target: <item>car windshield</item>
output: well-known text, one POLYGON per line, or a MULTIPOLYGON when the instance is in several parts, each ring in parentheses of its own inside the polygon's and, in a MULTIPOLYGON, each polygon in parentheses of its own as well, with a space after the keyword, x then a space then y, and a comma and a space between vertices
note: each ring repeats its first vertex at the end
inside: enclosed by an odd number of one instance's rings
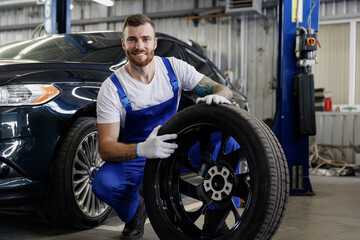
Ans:
POLYGON ((124 53, 121 44, 121 33, 117 32, 106 32, 104 33, 92 33, 57 35, 48 36, 14 43, 10 43, 5 45, 0 46, 0 59, 28 60, 43 61, 68 62, 97 63, 113 63, 120 59, 124 53))

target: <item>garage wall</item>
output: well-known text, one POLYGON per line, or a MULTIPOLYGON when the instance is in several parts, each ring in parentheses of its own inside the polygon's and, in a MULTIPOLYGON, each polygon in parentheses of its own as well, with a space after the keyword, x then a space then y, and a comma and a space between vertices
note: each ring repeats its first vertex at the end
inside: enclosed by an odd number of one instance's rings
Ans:
MULTIPOLYGON (((221 71, 229 70, 233 72, 232 83, 245 93, 248 97, 252 112, 263 119, 273 117, 274 110, 275 93, 271 90, 274 79, 275 60, 274 56, 276 39, 276 10, 274 9, 264 11, 264 17, 258 15, 205 18, 200 19, 196 25, 192 19, 182 18, 158 18, 154 20, 158 31, 172 35, 185 41, 190 39, 199 43, 204 49, 208 57, 218 66, 221 71)), ((119 16, 125 16, 136 13, 159 13, 169 11, 181 11, 187 9, 194 9, 195 0, 176 1, 172 0, 151 0, 145 1, 145 7, 142 0, 120 0, 115 2, 115 6, 111 8, 89 2, 74 2, 74 7, 71 13, 72 32, 102 30, 120 30, 122 25, 122 21, 104 21, 104 19, 119 16)), ((37 5, 21 8, 0 10, 0 44, 18 40, 31 38, 34 30, 38 24, 42 23, 43 15, 43 5, 37 5), (16 27, 23 30, 15 30, 16 27), (11 30, 6 29, 12 26, 11 30)), ((198 0, 198 8, 211 8, 214 1, 198 0)), ((224 6, 225 1, 215 1, 216 6, 224 6)))
POLYGON ((43 5, 33 5, 35 6, 30 6, 11 8, 3 8, 5 9, 0 8, 0 44, 4 44, 8 42, 16 41, 21 40, 28 39, 32 37, 33 30, 43 21, 44 11, 43 5))
MULTIPOLYGON (((263 119, 272 118, 275 111, 275 94, 274 89, 275 85, 276 49, 277 34, 276 29, 276 8, 268 7, 263 9, 263 16, 258 15, 206 18, 202 18, 196 25, 192 19, 182 18, 156 18, 155 23, 157 27, 157 31, 167 33, 186 41, 191 39, 203 46, 207 55, 222 71, 229 70, 233 72, 232 82, 247 95, 253 113, 263 119)), ((180 11, 194 9, 196 0, 184 0, 180 1, 174 0, 116 0, 114 7, 110 8, 83 0, 77 0, 71 13, 72 31, 115 30, 120 30, 123 22, 112 20, 120 17, 135 13, 160 13, 168 11, 180 11)), ((43 20, 43 5, 34 5, 32 6, 0 9, 0 44, 31 38, 35 29, 43 20)), ((320 19, 327 20, 354 17, 358 15, 359 1, 333 1, 323 0, 320 7, 320 19)), ((211 8, 214 2, 217 6, 224 6, 225 1, 198 0, 198 8, 211 8)))
POLYGON ((343 113, 339 112, 316 112, 316 126, 317 128, 316 143, 321 144, 327 144, 332 145, 337 147, 332 149, 335 159, 339 161, 344 161, 350 164, 356 163, 355 156, 355 152, 351 145, 360 146, 360 116, 358 113, 350 112, 343 113))

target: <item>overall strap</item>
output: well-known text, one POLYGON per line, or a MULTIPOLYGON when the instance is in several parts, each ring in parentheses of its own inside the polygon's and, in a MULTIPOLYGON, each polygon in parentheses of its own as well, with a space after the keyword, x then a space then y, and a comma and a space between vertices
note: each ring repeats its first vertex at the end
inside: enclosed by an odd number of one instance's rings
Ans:
POLYGON ((120 100, 124 107, 126 111, 126 112, 131 111, 132 111, 132 108, 130 102, 123 89, 115 73, 114 73, 110 75, 111 82, 112 81, 114 83, 117 89, 117 93, 120 99, 120 100))
POLYGON ((168 74, 172 88, 174 93, 177 93, 178 89, 179 89, 178 84, 178 82, 172 67, 169 61, 166 57, 161 57, 164 64, 168 72, 168 74))

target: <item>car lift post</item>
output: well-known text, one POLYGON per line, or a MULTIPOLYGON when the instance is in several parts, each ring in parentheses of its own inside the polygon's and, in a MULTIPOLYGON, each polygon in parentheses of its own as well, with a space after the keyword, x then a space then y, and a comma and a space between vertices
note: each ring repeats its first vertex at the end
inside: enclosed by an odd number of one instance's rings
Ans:
POLYGON ((69 33, 70 31, 71 26, 70 21, 71 17, 70 16, 70 6, 71 0, 45 0, 44 5, 44 25, 45 33, 49 35, 52 35, 58 33, 69 33))
MULTIPOLYGON (((309 177, 309 135, 301 134, 299 130, 299 121, 298 113, 296 109, 295 88, 295 76, 302 72, 302 68, 297 65, 297 61, 295 53, 296 30, 302 27, 314 29, 317 33, 319 22, 319 8, 320 0, 277 0, 278 14, 278 37, 277 76, 276 106, 277 106, 274 131, 282 146, 288 163, 290 175, 290 195, 314 195, 309 177), (295 20, 298 19, 298 27, 295 20)), ((315 122, 315 109, 312 113, 313 122, 315 122)))

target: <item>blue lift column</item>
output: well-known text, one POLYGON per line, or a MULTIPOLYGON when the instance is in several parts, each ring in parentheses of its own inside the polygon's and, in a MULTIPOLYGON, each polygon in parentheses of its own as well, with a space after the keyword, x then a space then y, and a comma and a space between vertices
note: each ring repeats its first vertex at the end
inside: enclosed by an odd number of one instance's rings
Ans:
POLYGON ((46 34, 51 35, 58 33, 69 33, 70 31, 71 26, 70 21, 70 4, 71 0, 45 0, 44 5, 44 27, 46 34))
POLYGON ((318 31, 319 19, 319 5, 320 0, 278 0, 278 27, 279 31, 277 69, 277 90, 276 101, 277 107, 274 131, 282 146, 289 166, 291 195, 314 195, 309 177, 309 135, 316 135, 315 119, 315 115, 313 83, 314 79, 311 73, 311 67, 315 62, 314 56, 317 45, 316 31, 318 31), (297 54, 294 52, 297 48, 297 54))

